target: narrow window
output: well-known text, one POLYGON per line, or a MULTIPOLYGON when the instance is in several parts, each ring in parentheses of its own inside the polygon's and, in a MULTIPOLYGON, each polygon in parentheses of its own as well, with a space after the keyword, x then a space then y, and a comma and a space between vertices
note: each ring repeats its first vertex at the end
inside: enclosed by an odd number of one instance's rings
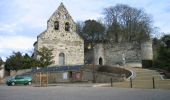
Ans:
POLYGON ((55 30, 59 30, 59 23, 60 22, 56 21, 54 23, 54 28, 55 30))
POLYGON ((65 31, 70 31, 70 25, 67 21, 65 24, 65 31))
POLYGON ((65 65, 65 57, 64 53, 60 53, 59 56, 59 65, 61 65, 61 66, 65 65))

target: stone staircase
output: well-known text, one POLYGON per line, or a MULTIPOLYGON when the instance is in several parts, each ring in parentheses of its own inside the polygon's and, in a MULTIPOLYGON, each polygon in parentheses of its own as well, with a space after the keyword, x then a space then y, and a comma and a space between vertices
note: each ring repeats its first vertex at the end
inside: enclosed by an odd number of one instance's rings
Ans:
MULTIPOLYGON (((137 68, 127 67, 126 69, 133 71, 135 74, 133 75, 135 75, 132 80, 132 87, 135 88, 139 88, 152 89, 153 87, 153 79, 154 77, 155 87, 157 89, 170 89, 170 79, 164 79, 162 73, 157 71, 157 70, 146 69, 142 68, 137 68)), ((117 87, 130 88, 130 80, 126 80, 125 82, 120 82, 114 83, 114 85, 112 86, 117 87)))

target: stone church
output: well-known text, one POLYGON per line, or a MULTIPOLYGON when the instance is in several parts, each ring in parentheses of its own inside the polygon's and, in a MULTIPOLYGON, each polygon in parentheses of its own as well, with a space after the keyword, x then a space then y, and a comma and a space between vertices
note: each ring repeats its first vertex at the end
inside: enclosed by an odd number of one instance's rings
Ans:
POLYGON ((34 44, 34 55, 37 59, 38 57, 36 51, 43 47, 46 47, 53 50, 52 52, 54 57, 54 63, 53 65, 63 66, 66 65, 84 65, 84 41, 76 32, 76 25, 69 13, 63 4, 64 3, 61 3, 57 10, 54 12, 47 22, 47 29, 39 35, 37 36, 37 40, 34 44))

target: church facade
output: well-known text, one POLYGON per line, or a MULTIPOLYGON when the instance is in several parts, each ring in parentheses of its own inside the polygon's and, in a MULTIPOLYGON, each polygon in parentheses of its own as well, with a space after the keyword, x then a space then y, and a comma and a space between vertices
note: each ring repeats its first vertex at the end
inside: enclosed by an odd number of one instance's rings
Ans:
POLYGON ((76 32, 76 25, 73 20, 69 13, 63 4, 64 3, 61 3, 57 10, 54 12, 47 22, 47 29, 39 35, 37 36, 37 40, 34 44, 34 57, 37 58, 38 58, 37 52, 36 51, 43 47, 54 50, 52 52, 54 57, 53 62, 54 60, 54 64, 53 65, 63 66, 68 65, 84 65, 84 41, 76 32))

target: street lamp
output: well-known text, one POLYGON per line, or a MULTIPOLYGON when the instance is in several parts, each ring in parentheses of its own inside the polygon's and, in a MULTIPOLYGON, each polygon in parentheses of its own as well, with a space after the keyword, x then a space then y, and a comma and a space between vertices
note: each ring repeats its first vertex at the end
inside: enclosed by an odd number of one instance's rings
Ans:
POLYGON ((93 64, 92 69, 93 79, 93 83, 96 83, 95 70, 95 55, 94 48, 94 44, 90 43, 92 44, 89 43, 88 47, 89 51, 91 48, 93 51, 93 64))

